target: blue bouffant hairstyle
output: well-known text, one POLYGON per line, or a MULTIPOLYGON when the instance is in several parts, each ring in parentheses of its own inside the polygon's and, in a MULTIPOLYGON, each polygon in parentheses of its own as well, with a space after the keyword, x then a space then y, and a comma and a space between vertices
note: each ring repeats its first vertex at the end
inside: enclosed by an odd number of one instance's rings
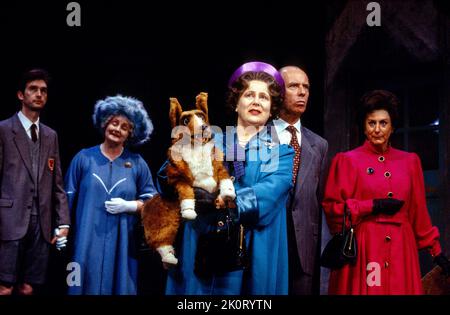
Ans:
POLYGON ((153 125, 141 101, 135 98, 118 95, 107 97, 106 99, 97 101, 95 105, 93 117, 94 126, 104 133, 106 127, 108 123, 113 116, 121 115, 127 118, 133 126, 132 134, 130 136, 128 140, 128 145, 140 145, 148 141, 153 130, 153 125))

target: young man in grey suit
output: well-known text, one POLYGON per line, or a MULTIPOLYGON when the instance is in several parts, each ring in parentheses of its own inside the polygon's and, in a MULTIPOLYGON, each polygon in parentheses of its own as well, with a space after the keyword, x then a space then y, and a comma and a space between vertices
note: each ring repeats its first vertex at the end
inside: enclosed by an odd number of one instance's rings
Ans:
POLYGON ((279 70, 285 82, 285 97, 283 105, 280 111, 279 118, 273 121, 281 144, 290 144, 295 150, 293 181, 294 187, 288 199, 287 208, 288 243, 289 247, 289 279, 290 283, 289 294, 302 295, 319 294, 320 286, 320 268, 318 259, 320 255, 321 211, 321 202, 327 167, 327 156, 328 144, 326 140, 304 127, 301 123, 301 117, 306 109, 309 96, 309 90, 310 86, 307 74, 300 68, 293 66, 288 66, 279 70))
POLYGON ((36 286, 45 283, 50 244, 55 243, 59 250, 66 245, 69 226, 69 212, 61 172, 57 133, 39 121, 39 116, 47 101, 48 85, 48 75, 45 70, 35 69, 24 74, 17 96, 21 103, 21 110, 10 118, 0 122, 0 295, 11 295, 14 291, 18 294, 29 295, 33 294, 36 286))

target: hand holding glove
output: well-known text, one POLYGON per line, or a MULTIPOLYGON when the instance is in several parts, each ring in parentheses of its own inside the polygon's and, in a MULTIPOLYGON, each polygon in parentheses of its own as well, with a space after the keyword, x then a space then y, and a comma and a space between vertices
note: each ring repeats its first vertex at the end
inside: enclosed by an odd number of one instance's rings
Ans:
POLYGON ((442 254, 440 254, 434 258, 434 262, 439 266, 442 268, 442 274, 444 274, 447 278, 450 277, 450 262, 446 256, 442 254))
POLYGON ((129 213, 133 213, 137 211, 138 206, 137 201, 127 201, 121 198, 111 198, 111 200, 109 201, 105 201, 105 205, 106 211, 112 214, 129 213))
POLYGON ((196 211, 199 213, 210 211, 211 209, 215 210, 215 201, 217 197, 218 193, 217 192, 213 193, 210 193, 204 189, 195 187, 194 189, 195 197, 195 203, 196 211))
POLYGON ((399 211, 403 205, 405 201, 392 198, 387 198, 383 199, 374 199, 373 202, 372 214, 376 215, 378 214, 382 214, 393 215, 399 211))
POLYGON ((56 244, 56 248, 59 252, 60 251, 66 248, 67 244, 67 237, 69 230, 69 226, 67 225, 62 225, 57 228, 55 228, 54 232, 54 236, 51 242, 52 244, 56 244))

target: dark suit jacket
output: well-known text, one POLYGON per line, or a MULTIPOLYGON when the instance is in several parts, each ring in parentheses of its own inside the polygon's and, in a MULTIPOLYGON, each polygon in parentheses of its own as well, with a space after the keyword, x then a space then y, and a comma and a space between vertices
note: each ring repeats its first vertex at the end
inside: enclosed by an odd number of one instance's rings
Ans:
POLYGON ((314 274, 320 271, 318 260, 320 253, 321 213, 321 204, 328 165, 327 159, 328 143, 326 140, 306 128, 302 126, 301 131, 302 136, 301 141, 301 162, 297 177, 296 185, 288 199, 288 209, 292 216, 294 226, 297 245, 297 250, 303 272, 314 277, 318 282, 319 277, 314 274))
MULTIPOLYGON (((10 118, 0 122, 0 240, 17 240, 24 237, 28 228, 32 204, 34 186, 32 174, 31 157, 27 135, 16 113, 10 118)), ((56 132, 40 122, 39 136, 40 140, 39 173, 38 187, 40 223, 45 241, 51 242, 52 228, 62 224, 70 224, 69 213, 66 196, 63 187, 63 182, 60 163, 58 140, 56 132)))

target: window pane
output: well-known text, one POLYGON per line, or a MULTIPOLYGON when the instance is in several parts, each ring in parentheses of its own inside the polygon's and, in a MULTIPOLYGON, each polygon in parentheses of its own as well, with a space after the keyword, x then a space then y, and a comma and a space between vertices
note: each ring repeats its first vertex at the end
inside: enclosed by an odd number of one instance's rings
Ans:
POLYGON ((428 126, 436 123, 439 117, 438 104, 438 91, 435 89, 437 88, 427 87, 411 90, 409 96, 409 122, 411 127, 420 126, 428 126))
POLYGON ((439 135, 438 131, 432 130, 428 130, 426 131, 416 131, 409 134, 409 141, 408 151, 417 153, 421 159, 422 163, 423 170, 435 170, 439 168, 439 135))

